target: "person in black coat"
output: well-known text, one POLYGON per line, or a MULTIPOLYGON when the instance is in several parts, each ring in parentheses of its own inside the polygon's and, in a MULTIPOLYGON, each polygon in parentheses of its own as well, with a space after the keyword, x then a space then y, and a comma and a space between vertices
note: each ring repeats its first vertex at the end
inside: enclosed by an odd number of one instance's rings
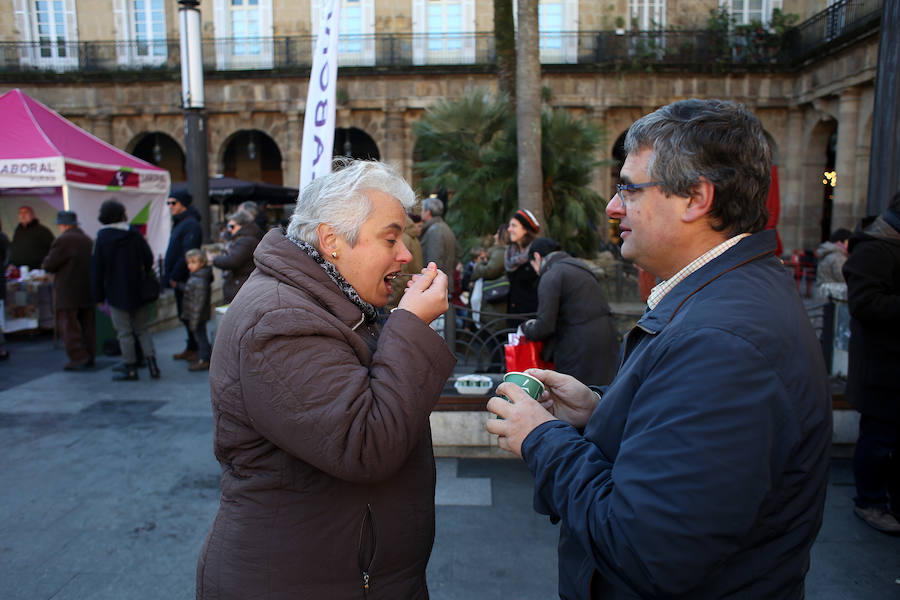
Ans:
MULTIPOLYGON (((538 275, 530 263, 531 255, 530 245, 540 230, 540 225, 532 212, 526 209, 520 209, 511 218, 508 225, 509 241, 504 259, 504 266, 510 283, 507 301, 507 312, 511 314, 516 313, 531 313, 536 312, 538 303, 537 291, 538 283, 538 275)), ((521 318, 508 319, 508 327, 515 328, 525 320, 521 318)))
POLYGON ((138 379, 135 341, 137 337, 152 378, 160 377, 152 336, 148 328, 150 316, 150 303, 146 303, 141 299, 140 284, 146 272, 153 269, 153 256, 149 246, 141 234, 129 228, 124 206, 114 198, 103 202, 100 208, 99 220, 103 225, 98 232, 91 261, 91 283, 94 300, 99 303, 107 302, 110 307, 110 316, 116 331, 125 363, 125 370, 113 380, 129 381, 138 379))
POLYGON ((570 375, 589 385, 607 385, 613 378, 616 371, 619 348, 617 329, 601 286, 588 266, 560 249, 554 239, 538 238, 530 245, 533 253, 532 267, 540 273, 537 318, 527 320, 521 327, 528 340, 544 341, 543 359, 553 363, 556 371, 570 375))
POLYGON ((842 271, 847 283, 848 305, 851 318, 850 329, 848 374, 846 393, 854 408, 861 413, 853 466, 857 494, 854 513, 875 529, 900 536, 900 380, 897 376, 897 369, 900 364, 900 193, 896 193, 888 210, 879 217, 864 219, 849 240, 849 254, 842 271))
POLYGON ((26 265, 31 269, 38 269, 47 254, 54 239, 53 233, 36 218, 34 211, 30 206, 24 205, 19 208, 18 213, 19 224, 14 231, 10 249, 11 253, 10 262, 16 266, 26 265))
POLYGON ((178 284, 186 282, 189 276, 185 255, 188 250, 200 248, 203 240, 200 214, 191 206, 192 198, 187 192, 175 190, 167 201, 173 221, 173 227, 165 256, 163 282, 174 289, 178 315, 185 328, 187 337, 185 350, 174 355, 173 359, 192 361, 197 359, 197 342, 182 315, 183 292, 178 289, 178 284))

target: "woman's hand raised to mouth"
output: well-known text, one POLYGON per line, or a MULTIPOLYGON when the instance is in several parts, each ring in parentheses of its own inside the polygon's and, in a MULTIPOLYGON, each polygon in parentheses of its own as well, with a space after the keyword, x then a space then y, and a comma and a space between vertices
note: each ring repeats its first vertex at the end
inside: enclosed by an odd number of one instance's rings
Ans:
POLYGON ((448 278, 446 274, 439 270, 434 262, 430 262, 427 267, 423 269, 421 274, 414 275, 408 283, 407 288, 398 305, 398 309, 403 309, 413 313, 426 323, 430 323, 449 309, 448 297, 448 278))

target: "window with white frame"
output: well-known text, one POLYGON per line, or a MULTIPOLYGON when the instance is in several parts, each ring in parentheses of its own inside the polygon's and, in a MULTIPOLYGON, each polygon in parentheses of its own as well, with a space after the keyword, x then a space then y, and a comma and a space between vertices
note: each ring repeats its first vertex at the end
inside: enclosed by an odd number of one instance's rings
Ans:
POLYGON ((264 69, 271 68, 273 64, 273 45, 272 0, 215 0, 213 10, 216 35, 216 52, 217 68, 222 70, 235 69, 264 69))
MULTIPOLYGON (((370 66, 375 64, 374 11, 374 0, 341 0, 339 31, 338 60, 339 66, 370 66)), ((316 31, 321 17, 321 5, 319 0, 310 0, 311 22, 313 26, 313 40, 312 47, 314 51, 316 31)))
POLYGON ((56 70, 68 70, 78 67, 77 42, 77 33, 74 0, 14 0, 14 17, 23 42, 31 42, 20 50, 20 60, 24 64, 56 70))
POLYGON ((166 26, 164 4, 163 0, 132 0, 134 36, 136 44, 136 55, 140 57, 165 57, 167 52, 165 41, 166 37, 166 26))
MULTIPOLYGON (((578 0, 540 0, 538 8, 538 19, 540 59, 542 63, 577 63, 578 39, 578 0)), ((518 23, 518 0, 513 0, 513 11, 515 27, 518 23)))
POLYGON ((113 4, 116 24, 116 38, 120 43, 117 48, 118 60, 121 65, 148 64, 160 65, 165 62, 168 54, 165 9, 164 0, 115 0, 113 4))
POLYGON ((736 25, 748 25, 755 22, 766 24, 771 20, 773 9, 778 8, 782 8, 782 0, 723 0, 720 5, 726 8, 733 19, 736 25))
POLYGON ((455 64, 472 63, 475 59, 475 29, 474 0, 413 0, 413 64, 455 64))
POLYGON ((629 11, 632 29, 643 31, 661 30, 665 27, 666 19, 666 0, 629 0, 629 11))
POLYGON ((544 63, 577 63, 578 21, 578 3, 570 0, 542 0, 539 4, 539 34, 540 60, 544 63))

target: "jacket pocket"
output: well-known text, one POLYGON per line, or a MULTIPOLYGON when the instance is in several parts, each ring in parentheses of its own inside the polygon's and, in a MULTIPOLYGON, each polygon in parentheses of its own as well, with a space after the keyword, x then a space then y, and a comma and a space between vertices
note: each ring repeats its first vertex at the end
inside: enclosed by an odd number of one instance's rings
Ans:
POLYGON ((368 597, 371 583, 370 576, 371 567, 374 560, 376 549, 376 531, 374 515, 371 505, 367 503, 361 524, 358 548, 358 564, 361 574, 363 589, 363 598, 368 597))

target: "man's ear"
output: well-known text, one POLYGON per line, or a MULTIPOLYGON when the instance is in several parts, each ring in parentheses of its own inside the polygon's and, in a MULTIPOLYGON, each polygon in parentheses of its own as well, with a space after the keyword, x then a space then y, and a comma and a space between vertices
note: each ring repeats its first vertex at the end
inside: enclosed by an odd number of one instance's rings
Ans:
POLYGON ((691 195, 682 215, 683 222, 694 222, 705 217, 712 210, 715 191, 713 183, 702 176, 699 181, 692 188, 691 195))

